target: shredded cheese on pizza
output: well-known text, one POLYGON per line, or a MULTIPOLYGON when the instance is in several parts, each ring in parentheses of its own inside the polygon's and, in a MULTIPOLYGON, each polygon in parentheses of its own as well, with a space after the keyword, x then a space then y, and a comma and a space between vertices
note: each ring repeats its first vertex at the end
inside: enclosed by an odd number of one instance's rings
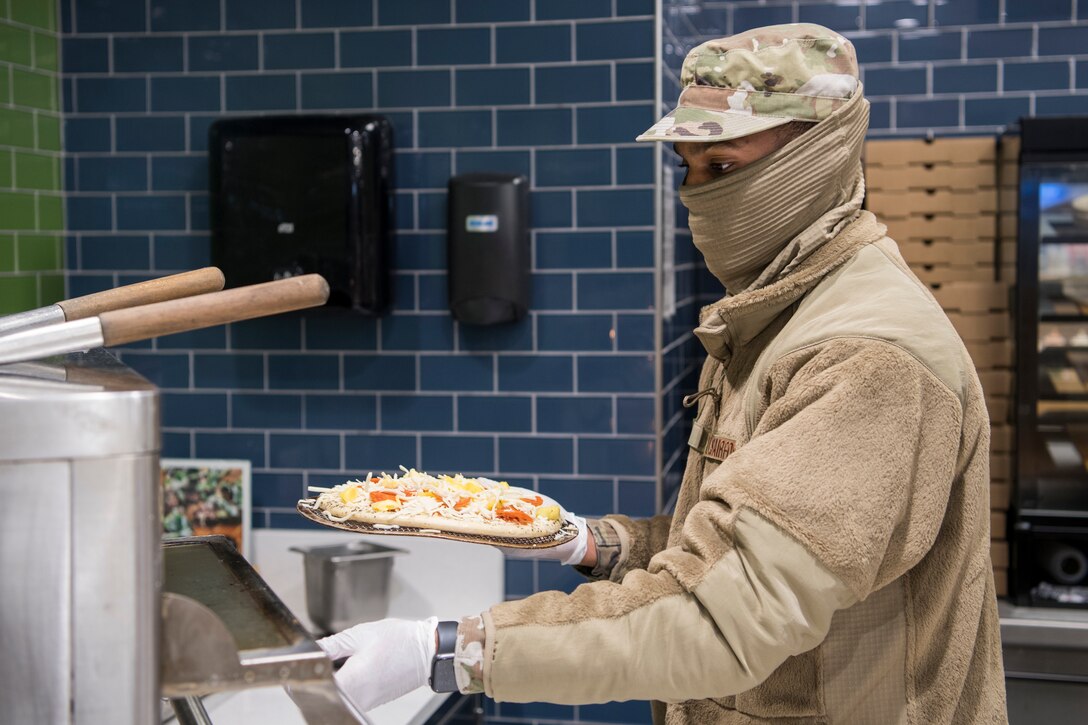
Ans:
POLYGON ((363 480, 354 480, 322 491, 316 499, 316 505, 330 520, 343 521, 361 514, 396 514, 397 518, 428 519, 439 525, 442 520, 462 521, 476 523, 502 522, 529 526, 536 522, 558 522, 562 512, 557 504, 528 489, 512 487, 506 482, 481 477, 467 478, 459 474, 434 476, 412 469, 401 467, 402 473, 374 475, 370 472, 363 480), (329 508, 345 513, 334 515, 329 508))

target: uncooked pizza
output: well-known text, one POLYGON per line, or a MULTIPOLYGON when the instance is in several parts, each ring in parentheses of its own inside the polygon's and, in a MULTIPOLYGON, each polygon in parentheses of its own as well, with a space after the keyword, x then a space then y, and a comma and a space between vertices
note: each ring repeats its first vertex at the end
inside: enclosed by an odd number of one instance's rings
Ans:
POLYGON ((459 474, 432 476, 426 473, 402 467, 402 473, 373 475, 325 489, 310 489, 320 492, 313 504, 332 522, 359 521, 379 527, 408 527, 445 532, 503 537, 530 538, 557 534, 563 525, 561 508, 556 502, 527 489, 511 486, 507 482, 481 478, 466 478, 459 474))

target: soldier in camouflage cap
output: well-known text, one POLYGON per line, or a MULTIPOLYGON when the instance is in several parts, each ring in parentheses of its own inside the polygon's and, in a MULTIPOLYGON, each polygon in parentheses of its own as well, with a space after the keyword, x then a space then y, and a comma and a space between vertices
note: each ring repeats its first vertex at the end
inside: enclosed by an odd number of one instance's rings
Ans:
POLYGON ((839 34, 814 24, 790 24, 755 29, 726 38, 711 40, 696 47, 686 56, 681 73, 681 91, 678 107, 640 136, 638 141, 717 141, 738 138, 796 121, 818 122, 824 120, 859 90, 857 59, 852 44, 839 34))

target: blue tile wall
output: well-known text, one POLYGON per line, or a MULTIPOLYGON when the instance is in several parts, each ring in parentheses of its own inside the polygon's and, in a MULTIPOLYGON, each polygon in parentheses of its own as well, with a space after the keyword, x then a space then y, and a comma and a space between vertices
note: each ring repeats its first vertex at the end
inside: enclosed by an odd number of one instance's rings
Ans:
POLYGON ((370 0, 301 0, 301 26, 306 27, 338 27, 371 25, 373 21, 374 3, 370 0))
POLYGON ((611 15, 611 0, 547 0, 543 2, 536 2, 536 19, 541 20, 584 19, 606 17, 611 15))
POLYGON ((296 23, 296 0, 264 0, 258 4, 250 0, 224 0, 226 26, 227 30, 248 29, 261 29, 294 28, 296 23))
POLYGON ((335 35, 329 31, 320 33, 301 33, 269 34, 264 37, 263 51, 264 69, 292 69, 333 67, 335 60, 335 35))
POLYGON ((571 57, 571 36, 569 27, 562 25, 525 25, 496 28, 496 62, 501 63, 557 62, 569 61, 571 57))
MULTIPOLYGON (((651 515, 675 492, 682 471, 689 414, 678 402, 694 386, 703 351, 691 332, 700 306, 722 293, 694 256, 682 209, 677 214, 673 312, 655 321, 654 162, 671 167, 670 150, 636 145, 631 139, 658 117, 653 90, 660 81, 666 105, 676 98, 676 70, 686 51, 700 41, 769 22, 813 21, 831 26, 855 42, 872 102, 872 136, 991 132, 1026 113, 1088 112, 1088 3, 1058 0, 1018 3, 989 0, 858 2, 795 0, 699 2, 664 0, 664 38, 654 38, 654 3, 643 0, 98 0, 64 3, 62 34, 69 294, 77 294, 210 263, 206 184, 206 130, 219 117, 272 113, 369 111, 388 115, 396 132, 395 307, 380 320, 320 311, 166 337, 122 352, 124 360, 163 387, 164 452, 179 455, 252 460, 257 526, 300 526, 290 503, 307 486, 403 465, 510 477, 556 496, 575 512, 651 515), (458 324, 446 312, 445 189, 450 174, 504 170, 527 175, 532 186, 532 309, 519 324, 482 328, 458 324), (665 61, 662 79, 653 78, 658 47, 665 61)), ((648 722, 645 704, 605 706, 491 705, 499 722, 648 722)), ((508 598, 548 588, 572 589, 580 579, 559 566, 514 561, 506 568, 508 598)))
POLYGON ((535 69, 535 88, 537 103, 556 103, 601 102, 610 100, 612 94, 611 67, 603 64, 583 64, 575 66, 546 66, 535 69))
POLYGON ((258 35, 229 35, 227 36, 192 36, 188 38, 188 71, 225 71, 256 70, 258 66, 259 50, 258 35))
POLYGON ((166 72, 183 70, 183 45, 181 37, 118 37, 113 39, 113 71, 118 72, 166 72))
MULTIPOLYGON (((367 111, 388 115, 395 128, 396 229, 393 310, 378 320, 324 309, 171 336, 120 351, 126 362, 163 388, 164 453, 184 457, 247 458, 253 463, 255 525, 300 527, 292 503, 306 488, 404 465, 505 477, 556 496, 571 510, 597 515, 614 510, 650 516, 658 505, 654 392, 653 231, 654 150, 632 142, 654 119, 654 29, 653 2, 598 0, 97 0, 66 3, 63 48, 69 293, 78 294, 209 263, 207 131, 216 118, 274 113, 367 111), (476 327, 456 323, 447 312, 445 197, 450 175, 481 171, 517 172, 531 179, 533 304, 526 319, 510 326, 476 327)), ((557 568, 520 561, 507 568, 507 596, 518 597, 546 588, 572 589, 578 578, 557 568)), ((504 721, 521 723, 538 716, 578 721, 576 707, 507 705, 504 721)))

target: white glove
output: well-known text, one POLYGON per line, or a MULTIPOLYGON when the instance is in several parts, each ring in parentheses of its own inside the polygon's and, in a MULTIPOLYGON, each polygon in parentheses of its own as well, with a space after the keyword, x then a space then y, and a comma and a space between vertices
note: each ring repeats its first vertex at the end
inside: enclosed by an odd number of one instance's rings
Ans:
POLYGON ((575 538, 558 546, 543 548, 529 548, 497 547, 507 558, 525 560, 553 560, 565 565, 576 565, 581 563, 587 552, 589 532, 585 519, 570 513, 561 508, 561 519, 575 524, 579 531, 575 538))
POLYGON ((359 710, 366 712, 402 696, 428 683, 432 661, 436 651, 437 617, 421 621, 415 621, 390 618, 356 625, 337 634, 318 640, 317 643, 333 661, 346 657, 347 661, 335 675, 339 689, 359 710))

